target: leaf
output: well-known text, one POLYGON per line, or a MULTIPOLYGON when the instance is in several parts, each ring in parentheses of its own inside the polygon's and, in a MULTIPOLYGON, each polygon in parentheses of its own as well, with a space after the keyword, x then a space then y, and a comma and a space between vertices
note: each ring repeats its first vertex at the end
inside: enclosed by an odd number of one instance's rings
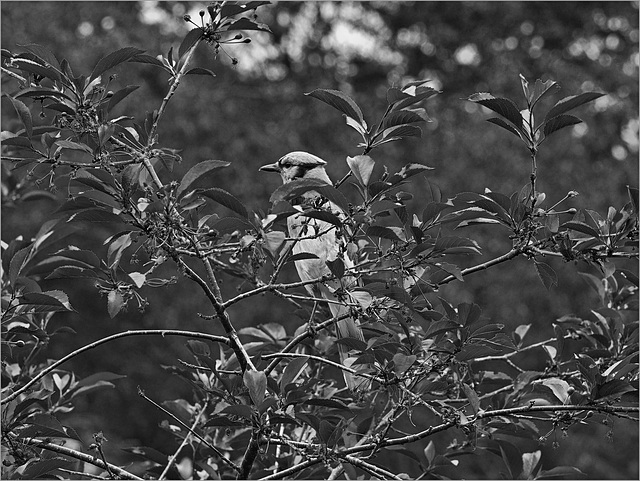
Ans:
POLYGON ((158 66, 162 68, 167 71, 170 71, 167 67, 162 61, 155 57, 145 54, 138 54, 129 59, 129 62, 141 63, 153 65, 158 66))
POLYGON ((48 49, 40 45, 36 44, 27 44, 23 45, 19 44, 16 46, 23 48, 38 57, 42 60, 47 64, 59 70, 60 70, 60 65, 57 59, 53 53, 48 49))
POLYGON ((27 97, 31 97, 60 98, 71 101, 73 102, 72 98, 62 92, 53 89, 49 89, 40 87, 31 87, 20 91, 14 98, 27 97))
POLYGON ((30 54, 21 54, 23 58, 15 57, 13 59, 12 64, 22 70, 28 72, 56 81, 60 81, 60 72, 53 67, 50 66, 43 63, 41 59, 30 54), (26 57, 32 57, 30 58, 24 58, 26 57))
POLYGON ((234 196, 228 192, 220 188, 212 188, 202 191, 198 191, 198 193, 203 195, 226 207, 235 212, 245 219, 248 219, 248 213, 246 207, 234 196))
POLYGON ((212 77, 216 77, 216 75, 212 70, 200 67, 196 67, 189 70, 184 74, 187 75, 207 75, 212 77))
POLYGON ((548 290, 558 285, 558 281, 557 276, 555 272, 551 267, 544 263, 535 261, 535 265, 536 271, 540 279, 544 285, 548 290))
POLYGON ((216 169, 229 166, 229 162, 218 160, 205 160, 192 167, 184 176, 180 182, 175 194, 177 199, 180 199, 186 192, 190 188, 206 183, 216 169))
POLYGON ((261 371, 246 370, 243 376, 244 385, 249 389, 249 394, 255 406, 260 406, 264 400, 267 383, 267 379, 265 373, 261 371))
POLYGON ((335 277, 339 279, 344 276, 345 268, 344 261, 339 257, 332 261, 327 259, 326 263, 330 271, 335 277))
POLYGON ((389 139, 394 138, 412 137, 410 136, 418 137, 422 137, 422 131, 420 127, 413 125, 404 124, 406 125, 403 125, 394 126, 384 130, 382 134, 382 138, 386 140, 391 140, 389 139))
POLYGON ((262 31, 271 32, 270 28, 267 24, 255 22, 245 17, 242 17, 230 24, 227 28, 228 31, 237 30, 255 30, 262 31))
POLYGON ((389 227, 376 225, 372 225, 367 228, 366 235, 369 236, 373 236, 401 242, 406 241, 405 237, 404 232, 401 228, 395 227, 389 227))
POLYGON ((559 88, 556 82, 552 80, 547 80, 543 82, 541 79, 537 79, 534 86, 533 90, 529 98, 530 109, 533 109, 536 103, 553 88, 559 88))
MULTIPOLYGON (((382 126, 383 130, 396 126, 401 125, 423 122, 427 120, 415 111, 411 110, 400 110, 398 111, 393 111, 384 117, 382 126)), ((419 109, 423 111, 425 109, 419 109)))
POLYGON ((596 396, 594 397, 597 399, 606 398, 604 397, 614 398, 619 397, 624 394, 628 392, 632 392, 636 390, 629 382, 617 379, 615 379, 606 382, 598 387, 596 396))
POLYGON ((454 236, 445 236, 437 239, 433 250, 448 254, 481 254, 480 247, 475 240, 454 236))
POLYGON ((129 85, 122 89, 116 91, 110 99, 106 109, 108 113, 120 102, 132 92, 139 88, 139 86, 133 85, 129 85))
POLYGON ((113 52, 106 56, 99 61, 94 68, 89 78, 90 81, 94 80, 107 70, 112 68, 135 57, 135 56, 143 53, 145 51, 132 47, 126 47, 113 52))
POLYGON ((178 54, 178 58, 181 59, 187 52, 191 48, 203 37, 203 31, 200 27, 196 27, 188 32, 182 41, 179 47, 178 54))
POLYGON ((292 181, 282 185, 274 191, 270 197, 270 202, 274 204, 281 201, 294 199, 308 192, 313 191, 317 192, 322 195, 345 211, 348 210, 348 202, 342 193, 331 185, 319 179, 313 178, 304 178, 292 181))
POLYGON ((30 310, 37 313, 56 312, 65 312, 74 310, 69 303, 67 295, 64 292, 56 290, 57 291, 48 291, 40 293, 34 292, 26 293, 18 298, 20 306, 23 306, 30 310))
POLYGON ((488 93, 477 93, 470 96, 467 100, 480 104, 497 113, 512 123, 516 128, 521 129, 522 127, 522 117, 519 110, 512 100, 504 98, 497 98, 488 93))
POLYGON ((306 217, 317 219, 339 227, 342 225, 342 221, 335 215, 331 213, 324 210, 316 210, 312 211, 308 211, 299 215, 306 217))
POLYGON ((575 221, 569 221, 562 224, 562 227, 574 230, 588 235, 599 239, 600 234, 593 228, 587 224, 583 222, 575 221))
POLYGON ((519 130, 509 123, 500 118, 489 118, 491 119, 487 119, 487 121, 503 128, 517 136, 517 137, 522 138, 522 134, 519 130))
POLYGON ((275 258, 278 251, 284 241, 286 236, 285 236, 284 232, 278 231, 272 231, 264 234, 265 246, 271 253, 275 258))
POLYGON ((309 358, 306 356, 296 358, 289 362, 285 368, 279 384, 282 391, 284 391, 284 388, 289 384, 293 382, 302 370, 307 362, 309 358))
POLYGON ((354 157, 347 157, 346 161, 350 169, 360 184, 365 188, 368 184, 375 165, 375 161, 368 155, 359 155, 354 157))
POLYGON ((599 98, 605 95, 604 93, 590 92, 586 92, 584 93, 573 96, 566 97, 557 102, 549 111, 546 115, 544 121, 546 122, 551 119, 571 110, 579 106, 599 98))
POLYGON ((465 383, 463 383, 463 389, 472 409, 474 415, 477 415, 480 408, 480 400, 478 395, 472 387, 465 383))
POLYGON ((582 120, 572 115, 559 115, 554 117, 547 121, 543 125, 543 132, 545 136, 549 136, 552 133, 565 127, 581 123, 582 120))
POLYGON ((359 107, 352 98, 342 92, 337 90, 321 89, 317 89, 305 94, 322 101, 340 111, 348 117, 352 118, 362 125, 363 125, 364 121, 362 112, 359 107))
POLYGON ((422 164, 415 163, 411 163, 405 165, 400 171, 392 175, 388 180, 389 183, 393 185, 397 184, 400 182, 418 174, 429 170, 433 170, 433 168, 422 164))
POLYGON ((393 368, 394 372, 397 377, 401 377, 413 364, 417 359, 417 355, 407 355, 400 353, 396 353, 393 357, 393 368))
POLYGON ((125 305, 124 299, 122 295, 119 291, 115 290, 111 290, 108 294, 107 299, 107 307, 109 316, 113 319, 120 311, 125 305))
POLYGON ((25 131, 29 140, 33 134, 33 123, 31 113, 28 107, 21 101, 10 96, 5 94, 5 97, 9 99, 12 104, 25 128, 25 131))
POLYGON ((59 146, 64 149, 79 150, 91 154, 93 153, 93 150, 87 145, 83 143, 80 143, 68 140, 61 139, 54 142, 59 146))
POLYGON ((436 451, 434 443, 432 439, 428 444, 426 448, 424 449, 424 453, 427 460, 429 466, 432 465, 434 458, 435 460, 436 451))
MULTIPOLYGON (((30 463, 21 474, 20 478, 25 479, 37 479, 46 475, 59 468, 64 468, 68 469, 73 468, 75 462, 62 458, 57 457, 52 459, 43 459, 30 463)), ((57 476, 47 476, 51 479, 57 476)))

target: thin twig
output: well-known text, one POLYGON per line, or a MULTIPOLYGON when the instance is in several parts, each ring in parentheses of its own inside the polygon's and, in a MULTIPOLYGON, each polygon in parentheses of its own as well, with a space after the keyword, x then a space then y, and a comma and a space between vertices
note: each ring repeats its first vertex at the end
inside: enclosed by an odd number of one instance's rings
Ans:
POLYGON ((222 462, 226 464, 237 472, 239 472, 240 468, 226 458, 222 452, 185 423, 172 413, 156 402, 147 396, 141 388, 138 388, 138 394, 144 399, 169 416, 197 438, 219 456, 222 462))
POLYGON ((261 357, 264 359, 297 358, 309 358, 321 363, 324 363, 355 375, 369 379, 373 381, 381 382, 381 380, 375 376, 368 374, 359 372, 351 368, 319 356, 305 354, 291 353, 286 353, 278 352, 280 353, 266 354, 261 357))
MULTIPOLYGON (((102 469, 107 469, 107 465, 102 460, 95 456, 84 453, 67 447, 61 446, 52 442, 45 441, 35 438, 21 438, 19 442, 71 457, 98 467, 102 469)), ((143 479, 119 467, 112 464, 108 464, 108 468, 123 479, 137 480, 142 481, 143 479)))
POLYGON ((67 361, 80 354, 106 343, 122 338, 131 336, 152 335, 160 335, 163 337, 169 335, 204 339, 229 345, 230 343, 226 337, 197 332, 176 330, 137 330, 118 333, 99 340, 78 349, 60 359, 41 371, 22 387, 6 397, 3 402, 8 403, 26 391, 38 381, 47 374, 51 372, 67 361))
MULTIPOLYGON (((167 464, 158 478, 158 480, 163 480, 171 467, 175 462, 178 455, 183 448, 188 443, 190 434, 195 430, 201 418, 205 411, 205 409, 203 408, 198 412, 190 429, 190 433, 184 437, 179 447, 177 448, 172 456, 169 456, 167 464)), ((206 406, 208 403, 208 399, 204 404, 206 406)))

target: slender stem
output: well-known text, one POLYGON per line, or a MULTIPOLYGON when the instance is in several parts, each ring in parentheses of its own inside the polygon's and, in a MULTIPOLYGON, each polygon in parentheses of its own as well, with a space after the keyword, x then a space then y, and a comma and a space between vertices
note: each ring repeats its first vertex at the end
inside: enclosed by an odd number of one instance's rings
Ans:
POLYGON ((139 388, 139 395, 144 399, 169 416, 197 438, 208 447, 217 454, 223 463, 226 464, 237 472, 239 472, 239 468, 232 462, 227 459, 224 454, 208 441, 176 416, 150 398, 139 388))
MULTIPOLYGON (((503 255, 481 264, 464 269, 460 272, 463 277, 467 275, 486 269, 503 262, 508 261, 516 257, 522 253, 522 248, 514 248, 510 250, 510 251, 503 255)), ((449 275, 439 282, 438 281, 438 285, 446 284, 456 279, 456 276, 452 275, 449 275)))
POLYGON ((322 357, 318 356, 304 354, 292 353, 283 353, 279 353, 267 354, 262 356, 262 359, 269 359, 292 358, 309 358, 321 363, 327 364, 342 370, 353 374, 357 376, 363 377, 371 380, 381 382, 378 378, 369 374, 359 372, 349 367, 343 365, 339 363, 334 362, 322 357))
POLYGON ((386 479, 402 480, 403 478, 397 475, 378 466, 374 465, 354 456, 350 455, 338 455, 343 459, 353 465, 358 467, 379 479, 385 480, 386 479))
POLYGON ((26 83, 26 79, 18 74, 15 73, 9 70, 4 67, 0 67, 1 71, 6 74, 22 82, 22 83, 26 83))
POLYGON ((204 280, 182 259, 176 256, 175 259, 179 266, 184 269, 188 277, 195 281, 203 290, 212 304, 221 323, 230 341, 230 344, 236 355, 243 371, 247 369, 256 370, 249 356, 241 342, 224 306, 218 299, 215 294, 204 280))
POLYGON ((66 447, 51 442, 45 441, 35 438, 21 438, 19 442, 37 447, 37 448, 44 449, 74 458, 84 462, 98 467, 102 469, 109 469, 123 479, 137 480, 142 481, 143 479, 119 467, 109 463, 105 464, 102 460, 94 456, 66 447))
POLYGON ((201 36, 187 52, 181 67, 175 75, 169 90, 167 94, 163 100, 148 137, 148 148, 153 144, 153 139, 156 135, 160 119, 164 114, 168 104, 178 87, 182 78, 186 73, 186 71, 195 50, 202 40, 201 36))
MULTIPOLYGON (((166 477, 168 472, 171 467, 175 462, 178 455, 183 448, 189 441, 189 435, 185 436, 180 445, 175 451, 173 455, 169 457, 168 462, 164 469, 158 478, 158 480, 162 480, 166 477)), ((190 429, 189 428, 190 434, 195 430, 199 423, 201 418, 205 411, 205 409, 200 409, 195 418, 190 429)), ((208 401, 204 403, 205 407, 208 403, 208 401)))
POLYGON ((160 335, 163 337, 167 335, 188 337, 204 339, 225 344, 230 344, 229 340, 225 337, 212 335, 198 332, 175 330, 137 330, 135 331, 128 331, 115 334, 91 343, 68 354, 41 371, 22 387, 5 398, 3 402, 8 403, 26 391, 43 377, 74 357, 87 351, 117 339, 133 336, 150 335, 160 335))

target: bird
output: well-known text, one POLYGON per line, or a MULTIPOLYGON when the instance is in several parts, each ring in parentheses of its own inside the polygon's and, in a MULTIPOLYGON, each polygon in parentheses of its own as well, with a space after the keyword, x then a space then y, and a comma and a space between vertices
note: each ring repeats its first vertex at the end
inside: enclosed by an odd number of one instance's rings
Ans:
MULTIPOLYGON (((292 249, 292 254, 307 253, 315 254, 318 258, 307 258, 294 261, 296 269, 301 281, 316 279, 331 273, 327 261, 332 262, 341 257, 346 269, 353 267, 353 262, 345 253, 342 237, 337 232, 337 227, 322 220, 295 214, 287 218, 289 237, 295 240, 292 249)), ((279 173, 284 184, 300 179, 318 179, 332 186, 332 182, 325 169, 326 161, 315 155, 301 151, 294 151, 283 156, 277 162, 259 167, 261 171, 279 173)), ((326 299, 333 318, 338 318, 349 313, 349 307, 337 299, 336 292, 339 288, 344 292, 356 285, 356 280, 348 276, 322 283, 306 284, 305 288, 313 297, 326 299)), ((338 338, 353 338, 365 342, 363 331, 357 319, 350 316, 336 323, 336 334, 338 338)), ((365 385, 364 379, 343 370, 346 385, 351 391, 362 389, 365 385)), ((340 360, 343 365, 349 366, 354 359, 350 359, 349 348, 340 342, 338 346, 340 360)), ((344 219, 345 214, 340 207, 327 200, 327 207, 340 218, 344 219)), ((316 191, 309 191, 302 195, 303 199, 312 201, 320 197, 316 191)))

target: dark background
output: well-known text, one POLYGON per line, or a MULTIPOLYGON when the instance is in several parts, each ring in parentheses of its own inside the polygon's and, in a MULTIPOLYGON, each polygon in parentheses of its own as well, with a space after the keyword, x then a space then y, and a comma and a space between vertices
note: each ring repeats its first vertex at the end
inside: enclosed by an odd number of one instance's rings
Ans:
MULTIPOLYGON (((213 49, 203 46, 196 52, 196 64, 214 70, 218 77, 189 76, 180 86, 158 131, 163 145, 181 149, 184 161, 162 179, 177 178, 194 164, 210 158, 233 162, 214 182, 240 198, 250 209, 267 211, 269 194, 279 185, 279 179, 256 170, 294 149, 312 152, 327 160, 329 174, 334 180, 347 173, 346 156, 358 154, 356 132, 346 127, 337 111, 303 94, 317 88, 341 89, 356 98, 370 124, 384 112, 386 88, 427 77, 443 92, 425 105, 433 121, 424 128, 423 138, 389 144, 372 155, 394 172, 407 162, 420 162, 435 168, 427 177, 441 187, 445 197, 464 191, 482 192, 485 188, 509 194, 527 184, 530 165, 527 152, 513 136, 484 121, 490 116, 481 107, 461 100, 478 91, 513 98, 523 108, 519 76, 556 80, 563 89, 544 105, 583 91, 602 91, 609 95, 575 112, 586 123, 556 133, 543 145, 539 157, 539 189, 547 194, 546 205, 552 205, 572 189, 581 193, 564 206, 594 209, 604 214, 610 204, 618 208, 627 202, 626 185, 638 186, 638 2, 283 2, 258 9, 259 21, 269 25, 274 34, 254 33, 252 44, 228 46, 215 57, 213 49), (229 57, 239 58, 235 67, 229 57)), ((188 29, 181 16, 187 12, 197 21, 202 3, 177 2, 2 2, 2 47, 16 52, 21 44, 38 43, 70 61, 75 73, 89 73, 99 58, 123 46, 136 46, 155 56, 177 47, 188 29)), ((157 401, 189 395, 189 387, 160 368, 190 357, 182 339, 128 338, 77 358, 67 366, 81 376, 106 370, 128 375, 116 388, 88 397, 69 419, 84 438, 101 429, 108 438, 108 457, 124 459, 117 446, 143 444, 163 449, 170 437, 156 425, 163 418, 135 395, 139 384, 157 401)), ((560 286, 548 294, 531 265, 519 259, 445 287, 440 293, 452 303, 477 302, 485 316, 512 329, 521 324, 533 324, 530 343, 552 336, 551 322, 566 313, 585 316, 598 306, 595 294, 576 273, 578 267, 553 258, 548 261, 558 274, 560 286)), ((206 301, 184 278, 177 286, 145 292, 151 305, 143 315, 132 309, 112 320, 107 316, 104 299, 82 281, 64 284, 78 313, 57 319, 78 331, 76 336, 60 337, 52 342, 50 357, 58 357, 82 345, 115 332, 140 328, 181 328, 220 332, 195 314, 210 312, 206 301)), ((617 421, 612 443, 606 440, 607 425, 573 427, 556 450, 544 445, 545 467, 563 463, 577 466, 594 479, 638 478, 638 426, 617 421)), ((158 108, 168 86, 166 74, 151 66, 131 63, 117 67, 114 88, 134 84, 142 87, 118 106, 115 115, 134 115, 140 120, 146 112, 158 108)), ((7 207, 2 210, 2 240, 8 241, 19 234, 32 237, 56 206, 50 201, 35 201, 7 207)), ((236 327, 292 320, 289 307, 270 295, 234 307, 231 312, 236 327)), ((466 232, 479 240, 485 255, 464 262, 482 262, 509 250, 510 242, 499 227, 466 232)), ((503 467, 497 458, 465 460, 453 477, 498 477, 503 467)), ((102 254, 102 241, 113 232, 93 230, 76 237, 75 241, 102 254)), ((418 178, 408 189, 415 195, 410 211, 420 213, 426 181, 418 178)), ((2 130, 15 130, 15 115, 7 101, 2 102, 2 130)), ((223 289, 226 297, 236 292, 237 281, 224 277, 223 289)), ((441 438, 450 442, 457 433, 447 433, 441 438)), ((528 451, 537 449, 535 443, 522 445, 528 451)), ((530 363, 544 363, 544 359, 531 358, 530 363)))

